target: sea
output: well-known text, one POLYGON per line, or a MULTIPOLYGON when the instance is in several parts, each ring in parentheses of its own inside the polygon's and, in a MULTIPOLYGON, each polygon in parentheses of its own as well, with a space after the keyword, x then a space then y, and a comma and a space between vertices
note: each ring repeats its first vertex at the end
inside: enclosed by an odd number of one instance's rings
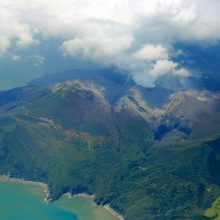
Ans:
POLYGON ((0 182, 0 220, 118 220, 115 216, 107 210, 102 207, 98 206, 94 204, 92 198, 74 197, 70 198, 66 196, 62 196, 61 198, 54 202, 47 204, 44 201, 45 195, 42 188, 36 185, 26 184, 14 182, 6 182, 2 181, 4 182, 0 182))

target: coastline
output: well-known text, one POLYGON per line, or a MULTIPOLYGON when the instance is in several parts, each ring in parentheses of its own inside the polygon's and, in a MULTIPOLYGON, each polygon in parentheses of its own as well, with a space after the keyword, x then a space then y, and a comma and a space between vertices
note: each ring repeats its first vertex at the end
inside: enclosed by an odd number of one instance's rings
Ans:
POLYGON ((94 199, 95 197, 95 195, 94 194, 90 195, 85 193, 74 194, 73 196, 69 191, 69 193, 63 194, 69 198, 76 197, 86 198, 90 199, 94 199))
POLYGON ((101 206, 104 208, 109 211, 109 212, 120 220, 125 220, 125 218, 113 209, 109 206, 111 205, 106 204, 108 205, 101 206))
POLYGON ((19 183, 29 185, 40 186, 38 187, 42 188, 45 195, 44 201, 45 203, 49 203, 51 200, 49 196, 50 192, 49 194, 49 189, 47 184, 42 182, 38 182, 27 180, 15 178, 9 177, 11 176, 4 175, 0 175, 0 182, 6 182, 15 183, 19 183))
MULTIPOLYGON (((17 178, 13 178, 9 176, 5 175, 0 175, 0 182, 20 183, 22 184, 38 186, 43 189, 43 191, 45 195, 44 202, 47 203, 51 202, 52 199, 48 196, 50 195, 48 186, 47 184, 42 182, 38 182, 27 180, 17 178)), ((90 199, 94 199, 95 195, 91 195, 83 193, 81 193, 73 195, 69 192, 70 193, 66 193, 63 195, 70 199, 73 197, 80 197, 90 199)), ((125 218, 110 207, 110 205, 103 205, 105 206, 100 206, 102 207, 112 214, 114 216, 120 220, 125 220, 125 218)))
MULTIPOLYGON (((103 206, 101 205, 99 206, 105 209, 109 212, 119 220, 125 220, 125 218, 120 214, 113 209, 111 208, 109 204, 107 204, 103 206)), ((73 195, 69 192, 67 193, 66 193, 63 195, 70 199, 74 197, 78 197, 90 199, 94 199, 95 197, 94 193, 93 195, 91 195, 83 193, 81 193, 73 195)))

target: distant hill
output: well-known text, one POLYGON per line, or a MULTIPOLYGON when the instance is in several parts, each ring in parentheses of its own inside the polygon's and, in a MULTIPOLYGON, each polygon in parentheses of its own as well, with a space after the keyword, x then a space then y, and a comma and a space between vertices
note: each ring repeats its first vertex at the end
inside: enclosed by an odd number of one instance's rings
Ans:
POLYGON ((86 71, 82 74, 82 70, 74 71, 54 76, 50 75, 32 82, 24 87, 2 92, 0 94, 0 173, 22 178, 47 182, 50 188, 51 198, 56 199, 66 192, 95 194, 95 201, 99 204, 108 204, 129 220, 164 219, 204 219, 203 213, 220 194, 220 151, 219 147, 220 139, 220 94, 207 91, 201 91, 189 90, 176 92, 159 87, 149 89, 135 85, 133 81, 123 75, 114 74, 111 68, 111 74, 102 70, 86 71))

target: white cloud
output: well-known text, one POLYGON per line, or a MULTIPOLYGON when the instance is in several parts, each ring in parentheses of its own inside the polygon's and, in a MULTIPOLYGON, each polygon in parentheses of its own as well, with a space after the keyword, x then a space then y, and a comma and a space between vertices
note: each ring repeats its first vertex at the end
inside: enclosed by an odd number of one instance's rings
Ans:
POLYGON ((97 62, 108 63, 117 55, 122 53, 126 50, 131 47, 133 41, 132 37, 128 35, 120 36, 113 37, 102 34, 99 34, 99 35, 81 38, 77 37, 73 39, 62 42, 61 49, 62 50, 67 54, 75 57, 80 56, 85 59, 89 59, 97 62))
POLYGON ((154 87, 155 85, 156 80, 160 77, 167 75, 171 75, 178 76, 182 78, 184 78, 190 76, 190 75, 189 71, 179 66, 179 64, 173 61, 166 59, 162 60, 157 60, 156 62, 152 63, 151 62, 151 67, 142 72, 135 72, 135 69, 133 77, 137 84, 143 85, 149 87, 154 87))
POLYGON ((8 51, 8 50, 13 44, 14 42, 17 47, 22 48, 27 47, 35 43, 35 41, 33 38, 34 33, 34 29, 32 25, 27 23, 27 21, 22 21, 26 18, 22 18, 22 15, 13 10, 6 4, 4 4, 4 0, 3 2, 0 2, 0 29, 1 33, 0 40, 0 55, 1 55, 8 51))
POLYGON ((149 71, 148 73, 151 79, 155 80, 159 77, 164 75, 171 74, 182 77, 186 77, 190 76, 190 75, 189 71, 183 68, 179 68, 178 62, 177 64, 176 62, 169 60, 159 60, 154 63, 152 67, 149 71))
POLYGON ((178 64, 172 61, 168 60, 158 60, 153 66, 150 70, 149 73, 150 77, 154 78, 156 79, 157 77, 171 73, 175 70, 178 65, 178 64))
POLYGON ((142 48, 134 53, 134 58, 138 60, 155 61, 153 60, 163 59, 167 59, 168 57, 168 53, 167 48, 165 48, 161 45, 157 45, 145 44, 147 45, 143 45, 142 48))
POLYGON ((191 75, 190 74, 189 71, 183 68, 179 68, 181 69, 175 70, 173 74, 179 76, 183 77, 187 77, 191 75))
POLYGON ((45 1, 39 0, 0 0, 0 55, 10 52, 11 48, 23 49, 39 42, 38 35, 42 38, 53 38, 61 40, 61 45, 58 46, 63 54, 79 58, 88 59, 106 65, 114 64, 131 72, 135 79, 141 83, 139 79, 142 79, 144 85, 153 85, 155 78, 165 74, 172 74, 182 77, 188 76, 189 72, 178 64, 172 61, 172 54, 178 54, 173 49, 173 44, 178 41, 205 42, 212 42, 220 39, 220 22, 219 18, 220 4, 220 0, 140 0, 136 1, 132 0, 62 0, 45 1))

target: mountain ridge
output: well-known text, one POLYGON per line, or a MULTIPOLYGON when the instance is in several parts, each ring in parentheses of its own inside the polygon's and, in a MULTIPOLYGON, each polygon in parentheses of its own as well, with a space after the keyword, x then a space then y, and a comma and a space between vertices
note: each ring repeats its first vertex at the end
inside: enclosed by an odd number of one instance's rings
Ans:
MULTIPOLYGON (((152 105, 147 102, 149 96, 154 89, 149 90, 129 83, 124 86, 119 84, 117 92, 110 99, 106 92, 110 83, 81 79, 73 79, 48 85, 32 85, 0 93, 0 174, 9 173, 14 177, 43 181, 49 183, 50 195, 54 200, 66 192, 95 194, 95 201, 99 204, 109 204, 117 211, 130 220, 158 219, 158 217, 165 219, 203 219, 203 212, 220 193, 220 187, 216 167, 219 163, 218 139, 220 138, 220 127, 218 122, 219 110, 218 106, 219 100, 219 94, 205 91, 183 91, 167 95, 166 101, 162 100, 163 105, 152 105), (202 112, 197 119, 194 114, 199 108, 202 112), (191 112, 182 115, 190 105, 191 112), (208 125, 206 130, 203 125, 208 125), (203 116, 204 120, 200 120, 203 116)), ((160 96, 160 92, 156 93, 155 97, 160 96)))

